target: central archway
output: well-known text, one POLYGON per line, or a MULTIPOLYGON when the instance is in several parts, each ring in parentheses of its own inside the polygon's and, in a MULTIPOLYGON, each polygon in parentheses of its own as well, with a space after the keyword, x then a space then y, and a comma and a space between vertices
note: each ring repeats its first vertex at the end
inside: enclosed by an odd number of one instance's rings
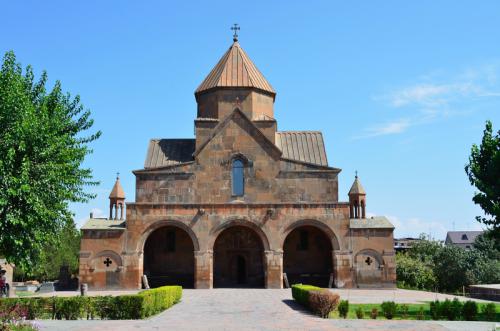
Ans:
POLYGON ((153 231, 148 237, 144 246, 144 273, 147 277, 151 288, 167 285, 180 285, 186 288, 194 288, 194 248, 193 241, 187 232, 180 228, 175 226, 163 226, 153 231))
POLYGON ((214 287, 255 287, 259 288, 264 287, 264 247, 261 239, 257 233, 248 227, 239 225, 235 225, 224 230, 218 235, 215 241, 213 250, 214 258, 214 268, 213 275, 214 287))
POLYGON ((333 272, 332 263, 332 246, 331 239, 321 230, 315 226, 307 225, 295 227, 286 237, 283 247, 284 254, 283 261, 283 272, 286 273, 290 284, 302 283, 324 287, 328 287, 331 273, 333 272))

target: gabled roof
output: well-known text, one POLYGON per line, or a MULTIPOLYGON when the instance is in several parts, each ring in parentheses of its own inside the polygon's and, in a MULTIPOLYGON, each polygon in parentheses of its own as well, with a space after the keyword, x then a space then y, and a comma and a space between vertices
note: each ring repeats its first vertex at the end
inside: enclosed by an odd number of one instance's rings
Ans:
POLYGON ((350 195, 353 194, 366 194, 366 193, 358 178, 357 174, 355 177, 355 181, 354 181, 348 194, 350 195))
POLYGON ((211 89, 219 87, 242 87, 255 88, 269 93, 275 95, 275 91, 240 46, 238 42, 235 41, 196 90, 195 95, 211 89))
POLYGON ((394 229, 394 226, 386 217, 382 216, 374 216, 374 217, 363 219, 350 219, 350 228, 353 229, 367 229, 371 228, 388 229, 394 229))
POLYGON ((109 196, 110 199, 125 199, 125 194, 120 182, 119 177, 117 177, 117 178, 111 192, 109 196))
POLYGON ((152 139, 149 143, 148 149, 144 165, 145 169, 157 168, 185 163, 193 160, 193 154, 195 150, 195 139, 152 139))
POLYGON ((275 153, 281 157, 282 153, 280 149, 263 134, 261 130, 256 127, 255 125, 240 109, 236 108, 218 124, 215 127, 210 135, 206 141, 199 146, 193 154, 195 158, 209 143, 215 137, 234 119, 239 115, 242 119, 242 120, 248 123, 249 127, 253 128, 256 136, 261 138, 263 142, 271 148, 275 153))
POLYGON ((87 220, 85 224, 82 226, 81 230, 125 230, 126 228, 126 224, 124 220, 110 220, 103 218, 92 218, 87 220))
POLYGON ((450 242, 454 244, 471 244, 475 242, 476 237, 483 233, 483 231, 450 231, 448 232, 447 233, 446 242, 448 243, 450 242))
POLYGON ((288 159, 324 166, 328 166, 328 163, 326 155, 322 133, 318 131, 283 131, 281 132, 276 132, 275 137, 275 144, 282 152, 282 157, 288 159))

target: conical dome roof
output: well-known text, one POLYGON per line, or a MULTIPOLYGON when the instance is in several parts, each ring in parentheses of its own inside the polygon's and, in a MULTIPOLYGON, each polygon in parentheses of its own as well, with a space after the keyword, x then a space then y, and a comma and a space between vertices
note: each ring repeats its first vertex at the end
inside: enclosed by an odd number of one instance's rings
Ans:
POLYGON ((350 195, 357 194, 366 194, 366 193, 358 178, 358 176, 355 176, 355 180, 351 187, 351 188, 348 194, 350 195))
POLYGON ((125 199, 125 194, 123 189, 121 185, 119 177, 118 176, 111 192, 109 196, 110 199, 125 199))
POLYGON ((195 95, 199 94, 211 89, 221 87, 240 87, 255 88, 271 94, 275 96, 276 93, 270 84, 243 50, 236 39, 231 46, 196 90, 195 95))

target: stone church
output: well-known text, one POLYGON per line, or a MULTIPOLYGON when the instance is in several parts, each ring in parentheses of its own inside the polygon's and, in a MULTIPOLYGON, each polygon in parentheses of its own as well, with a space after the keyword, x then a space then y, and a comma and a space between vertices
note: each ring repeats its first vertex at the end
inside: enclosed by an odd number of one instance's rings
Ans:
POLYGON ((279 288, 299 282, 327 287, 394 287, 396 279, 393 243, 393 225, 384 217, 366 217, 366 193, 356 175, 347 201, 339 201, 338 184, 340 169, 329 165, 321 131, 279 131, 273 109, 276 92, 241 47, 235 34, 233 43, 196 90, 197 115, 194 120, 195 139, 152 139, 149 143, 143 169, 132 171, 136 177, 136 201, 125 203, 125 195, 118 177, 110 195, 110 214, 108 219, 90 218, 83 227, 80 255, 80 281, 95 289, 115 288, 134 289, 142 288, 145 277, 151 287, 178 283, 185 287, 205 289, 216 287, 254 287, 279 288))

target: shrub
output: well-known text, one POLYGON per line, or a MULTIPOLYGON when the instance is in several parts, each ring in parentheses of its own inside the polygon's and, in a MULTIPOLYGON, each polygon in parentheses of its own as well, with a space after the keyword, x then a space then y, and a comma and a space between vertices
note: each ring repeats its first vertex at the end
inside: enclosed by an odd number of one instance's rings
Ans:
POLYGON ((316 286, 299 284, 295 284, 293 285, 292 286, 292 297, 299 303, 306 307, 310 308, 309 305, 309 292, 312 291, 317 291, 322 289, 316 286))
POLYGON ((82 296, 68 297, 36 298, 21 298, 23 299, 12 298, 0 299, 0 311, 9 311, 14 307, 18 306, 25 311, 27 319, 40 319, 45 318, 75 320, 81 318, 91 318, 98 317, 102 319, 141 319, 158 313, 170 307, 181 300, 182 294, 182 286, 165 286, 156 289, 146 290, 134 295, 130 295, 95 297, 80 297, 82 296))
POLYGON ((451 301, 447 299, 443 302, 439 304, 438 311, 438 317, 444 317, 451 321, 459 319, 462 311, 462 303, 456 298, 453 299, 455 300, 451 301))
POLYGON ((340 299, 339 295, 333 293, 326 289, 322 289, 320 290, 316 290, 310 291, 308 296, 309 302, 309 306, 312 311, 319 315, 323 318, 328 318, 330 312, 334 310, 338 304, 340 299))
POLYGON ((372 308, 370 315, 371 319, 377 319, 378 315, 378 309, 376 308, 372 308))
POLYGON ((400 305, 400 307, 401 315, 403 319, 407 319, 408 315, 409 307, 407 304, 404 304, 400 305))
POLYGON ((449 308, 447 314, 445 314, 449 321, 450 320, 456 320, 460 319, 461 314, 462 310, 462 303, 456 298, 454 298, 452 302, 449 304, 449 308))
POLYGON ((339 315, 343 318, 346 318, 348 314, 349 310, 349 301, 347 300, 341 300, 338 306, 339 315))
POLYGON ((54 302, 55 302, 53 315, 54 314, 56 319, 62 319, 63 317, 67 320, 75 320, 80 318, 84 312, 85 304, 85 298, 80 296, 73 297, 54 297, 54 302))
POLYGON ((418 320, 423 320, 425 319, 424 308, 422 307, 421 306, 418 312, 416 317, 417 319, 418 320))
POLYGON ((430 313, 431 317, 433 320, 437 320, 440 318, 441 314, 441 305, 439 301, 440 300, 437 300, 433 302, 430 302, 430 313))
POLYGON ((477 319, 478 309, 478 307, 475 301, 468 300, 468 301, 464 303, 462 310, 462 314, 465 320, 469 321, 473 321, 477 319))
POLYGON ((357 306, 359 307, 355 310, 356 316, 359 319, 363 319, 364 315, 364 312, 361 306, 357 306))
POLYGON ((484 314, 484 318, 488 321, 495 321, 496 319, 496 307, 494 303, 489 303, 482 307, 482 313, 484 314))
POLYGON ((158 288, 144 291, 138 294, 143 298, 143 303, 140 310, 141 318, 147 317, 160 312, 169 308, 180 301, 182 296, 182 286, 165 286, 158 288))
POLYGON ((387 319, 392 319, 396 313, 397 309, 397 306, 395 302, 393 301, 386 301, 381 304, 381 308, 384 315, 387 319))

